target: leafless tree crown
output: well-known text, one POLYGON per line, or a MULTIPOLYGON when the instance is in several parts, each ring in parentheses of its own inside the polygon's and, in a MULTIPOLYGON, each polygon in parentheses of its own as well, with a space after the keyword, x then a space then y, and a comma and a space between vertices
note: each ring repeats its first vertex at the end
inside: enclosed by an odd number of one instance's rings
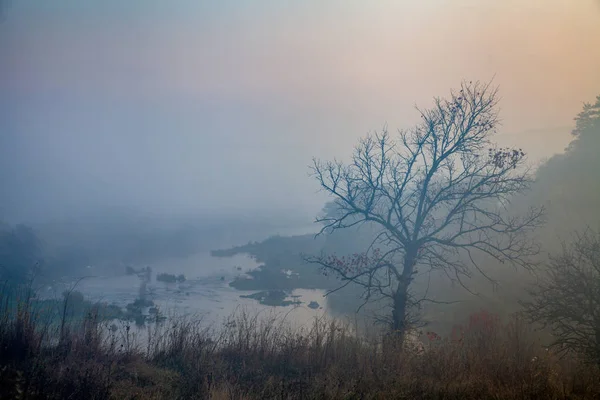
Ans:
POLYGON ((577 234, 574 242, 570 245, 563 245, 562 253, 552 258, 545 275, 531 292, 532 300, 524 303, 525 310, 532 321, 541 323, 545 327, 549 327, 556 338, 553 345, 561 351, 575 351, 584 355, 600 365, 600 233, 588 230, 581 234, 577 234))
POLYGON ((387 130, 367 136, 358 143, 349 163, 314 160, 312 170, 321 187, 333 197, 337 211, 316 219, 323 225, 322 233, 366 223, 375 224, 381 231, 366 252, 343 259, 332 256, 315 259, 327 271, 333 272, 348 283, 352 282, 365 287, 365 296, 395 297, 397 289, 396 282, 410 282, 417 265, 443 271, 460 283, 476 269, 485 275, 474 254, 479 252, 499 261, 527 267, 529 257, 537 253, 539 248, 526 236, 528 232, 540 224, 543 210, 533 209, 521 216, 511 215, 508 208, 513 197, 529 188, 531 181, 528 169, 524 167, 526 154, 520 149, 497 148, 491 141, 499 123, 497 111, 497 89, 488 84, 465 82, 446 99, 437 97, 432 108, 419 111, 422 121, 412 129, 400 131, 394 137, 387 130))

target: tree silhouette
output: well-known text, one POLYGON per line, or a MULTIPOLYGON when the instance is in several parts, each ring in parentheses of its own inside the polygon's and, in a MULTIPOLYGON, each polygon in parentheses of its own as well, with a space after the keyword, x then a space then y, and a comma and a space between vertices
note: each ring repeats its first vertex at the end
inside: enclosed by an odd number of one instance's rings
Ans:
POLYGON ((436 98, 433 108, 421 111, 421 122, 410 130, 400 131, 396 139, 385 130, 368 136, 359 142, 349 163, 313 160, 312 173, 322 188, 332 196, 338 212, 329 212, 316 220, 323 225, 322 233, 364 224, 375 225, 381 229, 366 251, 347 257, 322 254, 308 260, 320 265, 325 274, 332 273, 342 280, 340 288, 352 283, 363 287, 364 303, 386 298, 393 309, 387 321, 394 331, 403 338, 410 324, 410 308, 427 298, 416 299, 409 288, 418 269, 443 271, 447 276, 461 284, 476 271, 491 279, 482 268, 478 253, 502 262, 529 268, 532 255, 536 255, 540 249, 526 234, 541 223, 543 208, 533 208, 520 217, 507 212, 512 197, 528 189, 531 183, 529 172, 524 166, 526 154, 520 149, 497 148, 490 140, 498 126, 497 105, 497 89, 488 84, 464 82, 459 90, 452 90, 448 99, 436 98))
POLYGON ((597 95, 595 103, 584 103, 583 110, 575 117, 576 125, 575 129, 571 132, 575 136, 580 136, 588 134, 592 132, 597 132, 600 127, 600 95, 597 95))
POLYGON ((549 327, 556 339, 551 344, 561 352, 575 351, 584 355, 590 360, 600 365, 600 233, 588 230, 581 234, 577 234, 574 242, 570 245, 563 244, 563 249, 562 253, 552 258, 545 275, 531 291, 532 300, 523 303, 526 313, 533 322, 539 322, 545 327, 549 327))

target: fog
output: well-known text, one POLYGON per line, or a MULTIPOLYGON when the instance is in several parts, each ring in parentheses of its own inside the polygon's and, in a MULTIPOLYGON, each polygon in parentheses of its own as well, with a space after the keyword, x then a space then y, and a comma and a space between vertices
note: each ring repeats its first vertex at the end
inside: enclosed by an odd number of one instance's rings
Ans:
POLYGON ((370 0, 0 0, 0 382, 0 397, 97 398, 281 398, 395 397, 517 398, 600 398, 600 54, 600 0, 370 0))
POLYGON ((136 1, 14 0, 6 5, 0 29, 0 183, 2 190, 0 217, 9 222, 52 220, 117 208, 157 214, 242 215, 293 214, 307 221, 322 207, 324 198, 307 174, 311 157, 346 156, 359 137, 386 124, 392 129, 409 127, 418 117, 413 105, 428 106, 433 96, 443 95, 463 79, 492 79, 500 86, 503 125, 500 140, 526 148, 534 163, 563 150, 569 141, 573 118, 584 101, 592 101, 600 86, 600 14, 596 1, 429 1, 377 2, 183 1, 136 1))

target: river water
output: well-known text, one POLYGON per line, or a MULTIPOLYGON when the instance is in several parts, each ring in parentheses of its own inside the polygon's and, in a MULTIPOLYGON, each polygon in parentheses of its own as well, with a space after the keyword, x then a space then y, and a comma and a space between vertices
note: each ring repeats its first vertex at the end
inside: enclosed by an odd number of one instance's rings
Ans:
MULTIPOLYGON (((258 267, 257 263, 248 255, 239 255, 225 258, 213 257, 208 253, 201 253, 185 258, 179 258, 159 261, 149 265, 152 270, 152 277, 142 290, 145 297, 153 301, 163 315, 171 318, 178 317, 197 318, 210 325, 221 324, 234 313, 243 310, 251 315, 259 314, 270 315, 279 314, 295 327, 309 326, 316 317, 328 317, 329 313, 327 301, 322 290, 297 289, 289 293, 289 300, 297 300, 301 304, 278 307, 261 305, 257 300, 239 297, 257 292, 255 291, 240 291, 229 286, 230 281, 258 267), (164 283, 156 280, 156 275, 161 273, 182 274, 187 278, 184 283, 164 283), (307 307, 312 301, 319 304, 318 308, 307 307)), ((136 275, 126 275, 124 270, 122 275, 106 275, 92 266, 87 266, 87 277, 75 281, 71 280, 48 287, 42 297, 53 297, 69 288, 79 291, 92 301, 101 301, 111 304, 115 304, 123 308, 141 295, 142 279, 136 275)), ((307 233, 303 231, 293 233, 307 233)))

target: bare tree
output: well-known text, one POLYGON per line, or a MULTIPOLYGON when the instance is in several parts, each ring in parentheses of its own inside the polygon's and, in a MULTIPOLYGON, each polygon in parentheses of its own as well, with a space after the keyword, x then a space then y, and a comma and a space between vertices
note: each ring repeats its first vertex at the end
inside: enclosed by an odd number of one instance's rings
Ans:
POLYGON ((561 254, 551 258, 546 274, 530 293, 533 299, 523 303, 526 313, 533 322, 538 322, 550 329, 556 339, 551 344, 561 352, 574 351, 584 355, 590 360, 600 365, 600 233, 588 230, 581 234, 577 234, 574 242, 570 245, 563 244, 563 250, 561 254))
POLYGON ((491 279, 481 267, 477 252, 503 263, 507 262, 517 266, 528 267, 530 257, 538 253, 538 247, 526 234, 541 223, 542 209, 531 209, 526 215, 515 216, 507 212, 511 198, 529 188, 531 181, 528 170, 524 168, 525 154, 521 150, 495 147, 490 140, 498 125, 497 104, 497 89, 488 84, 463 82, 460 89, 451 91, 449 99, 435 98, 432 109, 420 110, 422 121, 410 130, 399 132, 395 139, 385 130, 362 139, 356 147, 350 163, 314 161, 312 172, 322 188, 332 196, 338 211, 316 219, 323 225, 322 233, 367 223, 381 228, 367 250, 346 258, 326 255, 311 257, 310 261, 320 264, 326 274, 333 273, 343 280, 340 288, 352 283, 362 286, 364 302, 386 298, 392 306, 390 325, 402 338, 409 324, 410 307, 428 298, 415 299, 409 289, 418 268, 443 271, 447 276, 461 284, 476 271, 491 279))

